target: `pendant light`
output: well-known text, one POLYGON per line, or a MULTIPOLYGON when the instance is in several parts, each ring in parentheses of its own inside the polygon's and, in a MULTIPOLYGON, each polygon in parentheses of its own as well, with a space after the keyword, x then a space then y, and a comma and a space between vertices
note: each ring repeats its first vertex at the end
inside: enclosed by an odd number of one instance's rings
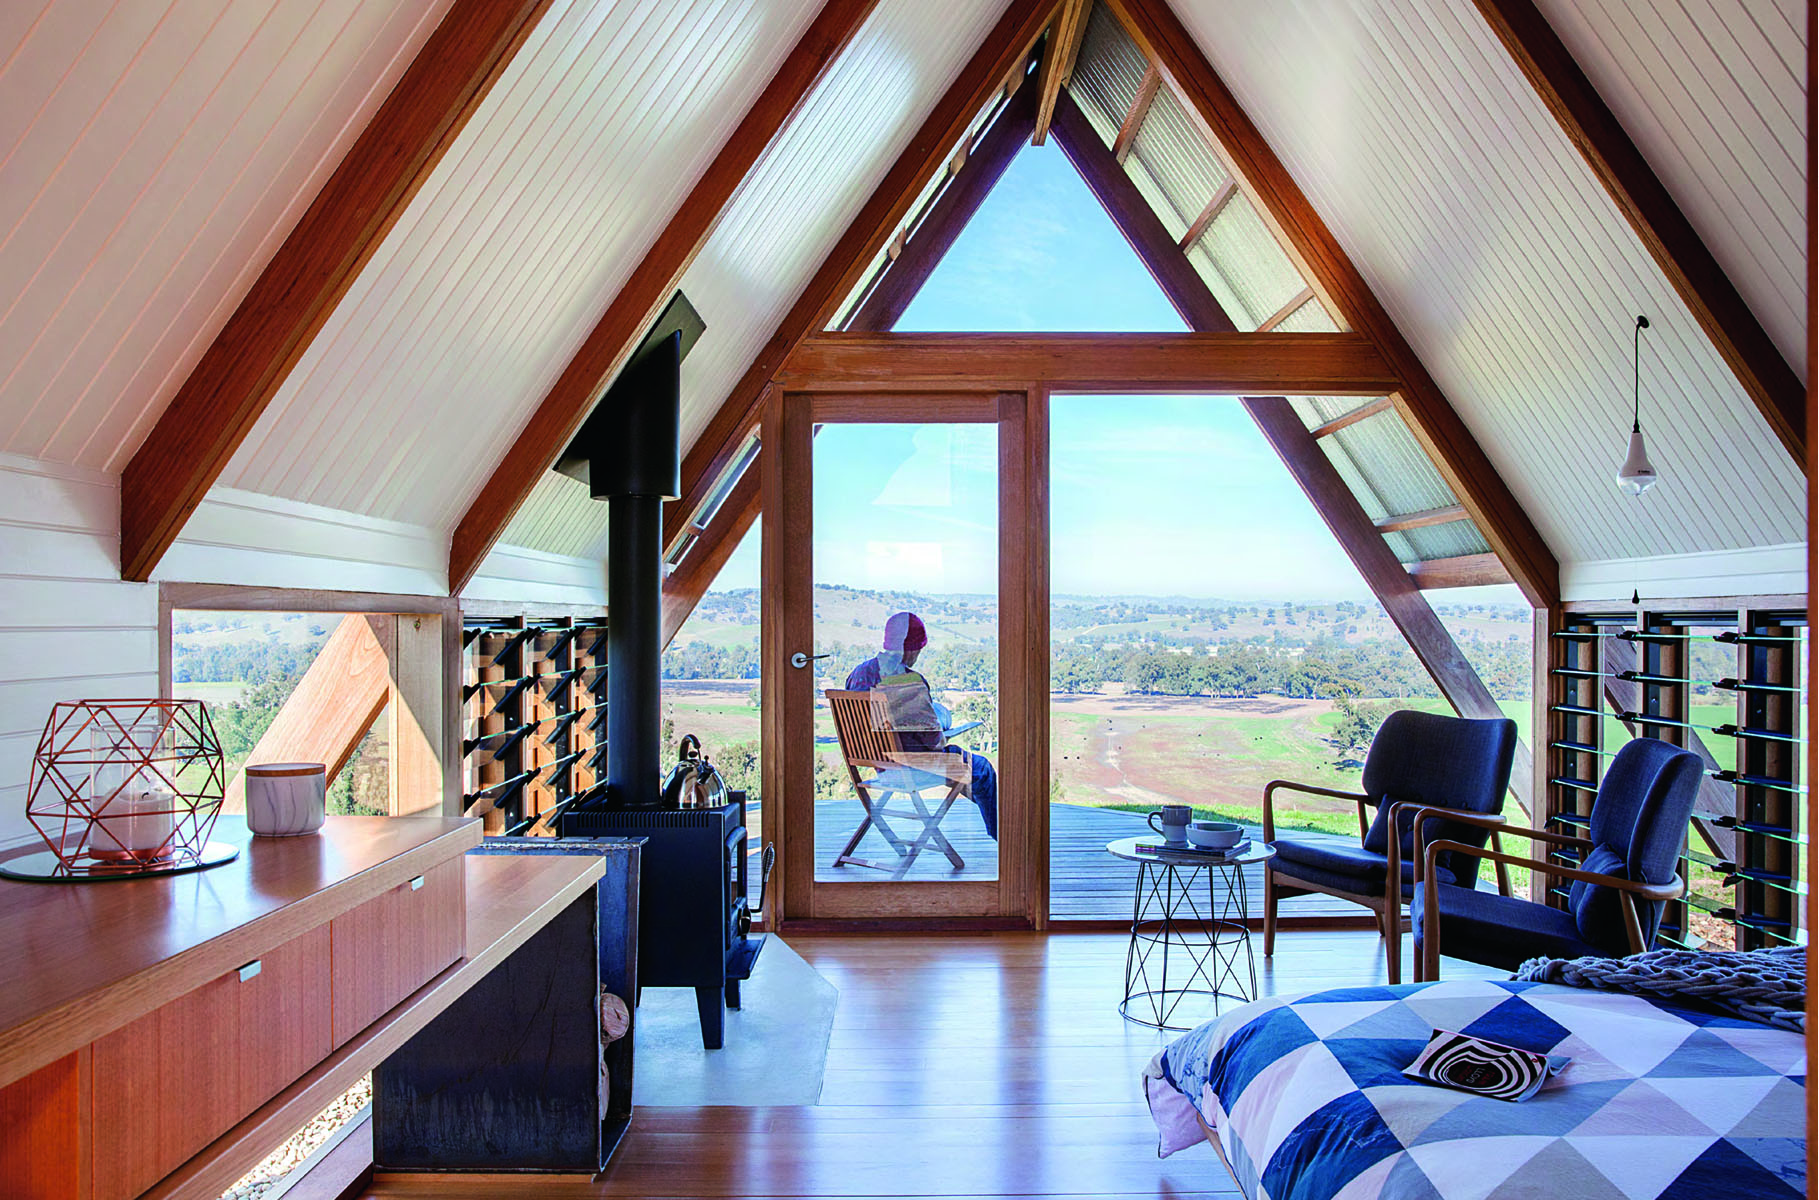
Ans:
POLYGON ((1640 496, 1657 482, 1658 475, 1647 455, 1639 420, 1640 384, 1640 339, 1642 330, 1649 328, 1648 318, 1640 315, 1636 318, 1634 355, 1635 372, 1633 424, 1626 457, 1615 479, 1623 492, 1632 496, 1640 496))

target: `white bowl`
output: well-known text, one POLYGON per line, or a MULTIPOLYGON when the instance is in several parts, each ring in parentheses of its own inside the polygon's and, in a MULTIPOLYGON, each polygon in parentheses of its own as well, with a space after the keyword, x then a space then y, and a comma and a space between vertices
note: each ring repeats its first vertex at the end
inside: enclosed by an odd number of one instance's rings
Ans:
POLYGON ((1192 845, 1207 849, 1225 849, 1236 845, 1243 837, 1243 828, 1235 823, 1197 820, 1191 823, 1186 830, 1187 838, 1192 845))

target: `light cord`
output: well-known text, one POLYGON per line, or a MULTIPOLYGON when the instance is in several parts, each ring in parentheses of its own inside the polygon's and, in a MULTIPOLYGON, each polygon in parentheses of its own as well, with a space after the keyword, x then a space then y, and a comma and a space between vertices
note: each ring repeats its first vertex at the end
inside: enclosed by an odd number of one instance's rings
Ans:
POLYGON ((1636 320, 1634 339, 1633 359, 1635 376, 1634 381, 1634 404, 1633 431, 1639 432, 1640 362, 1640 342, 1641 332, 1650 326, 1646 316, 1639 315, 1636 320))

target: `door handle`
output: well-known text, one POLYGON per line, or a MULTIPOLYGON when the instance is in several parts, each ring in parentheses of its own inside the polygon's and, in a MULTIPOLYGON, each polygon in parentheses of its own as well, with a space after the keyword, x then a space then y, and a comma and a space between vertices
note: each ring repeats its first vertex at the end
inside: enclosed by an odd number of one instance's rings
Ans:
POLYGON ((798 651, 791 656, 790 663, 792 667, 799 669, 806 668, 810 661, 833 657, 831 653, 811 655, 798 651))

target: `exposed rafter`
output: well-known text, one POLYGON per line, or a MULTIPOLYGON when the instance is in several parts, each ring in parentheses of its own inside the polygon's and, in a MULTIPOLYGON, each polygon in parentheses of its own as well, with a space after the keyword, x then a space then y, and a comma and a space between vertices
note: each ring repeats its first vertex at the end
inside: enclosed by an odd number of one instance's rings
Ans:
POLYGON ((1681 209, 1532 0, 1477 0, 1477 7, 1602 184, 1788 452, 1801 464, 1805 461, 1805 385, 1761 325, 1681 209))
POLYGON ((662 584, 662 644, 666 649, 760 514, 762 467, 754 457, 676 570, 662 584))
POLYGON ((199 361, 124 469, 121 482, 121 575, 128 580, 147 580, 355 279, 492 87, 549 6, 549 0, 456 0, 199 361))
POLYGON ((1424 590, 1506 585, 1512 582, 1508 571, 1492 552, 1421 561, 1411 564, 1408 570, 1418 586, 1424 590))
POLYGON ((915 226, 897 254, 846 323, 847 330, 880 331, 892 329, 1024 145, 1028 144, 1036 119, 1036 91, 1021 86, 964 159, 964 163, 915 226))
POLYGON ((1044 144, 1049 131, 1056 100, 1063 86, 1069 79, 1086 28, 1090 0, 1059 0, 1055 7, 1048 44, 1038 71, 1038 104, 1030 141, 1036 145, 1044 144))
MULTIPOLYGON (((775 376, 777 383, 790 390, 989 391, 1035 382, 1069 392, 1113 392, 1148 389, 1224 395, 1253 391, 1290 394, 1375 395, 1394 389, 1398 383, 1369 339, 1350 333, 1262 334, 1219 331, 1210 333, 1049 333, 1045 334, 943 333, 824 334, 803 340, 775 376)), ((1071 101, 1063 97, 1054 128, 1059 141, 1064 114, 1071 101)))
POLYGON ((1131 107, 1124 116, 1114 140, 1112 148, 1115 159, 1122 164, 1128 157, 1137 136, 1160 89, 1162 81, 1159 70, 1152 63, 1142 79, 1131 107))
POLYGON ((1179 247, 1185 250, 1191 248, 1229 203, 1238 194, 1238 185, 1235 179, 1227 178, 1218 188, 1212 197, 1183 234, 1178 241, 1179 247))
MULTIPOLYGON (((1447 700, 1463 715, 1477 717, 1502 715, 1494 699, 1350 489, 1285 397, 1252 395, 1243 402, 1263 434, 1278 453, 1447 700)), ((1230 323, 1217 299, 1196 273, 1185 285, 1168 282, 1189 278, 1160 266, 1169 257, 1185 260, 1185 255, 1125 173, 1102 144, 1077 106, 1064 96, 1055 121, 1056 139, 1189 326, 1230 323)), ((1527 805, 1528 777, 1522 774, 1514 784, 1519 801, 1527 805)), ((1264 340, 1291 340, 1306 335, 1268 334, 1251 336, 1264 340)))
POLYGON ((1315 299, 1314 289, 1306 287, 1292 297, 1262 321, 1257 328, 1257 332, 1267 332, 1275 329, 1304 306, 1315 299))
POLYGON ((720 219, 727 205, 762 155, 876 6, 877 0, 827 0, 822 8, 578 349, 458 523, 450 546, 450 592, 459 594, 545 472, 550 469, 671 296, 720 219))
POLYGON ((1405 514, 1387 517, 1375 523, 1380 532, 1395 532, 1469 520, 1469 516, 1461 504, 1442 507, 1405 514))
POLYGON ((1319 425, 1311 431, 1316 438, 1324 438, 1352 425, 1383 412, 1392 410, 1394 405, 1387 397, 1383 397, 1341 414, 1319 425))
POLYGON ((827 327, 842 302, 851 296, 872 260, 900 227, 920 189, 944 164, 985 104, 1028 59, 1030 50, 1051 16, 1052 6, 1039 0, 1011 0, 1009 7, 924 122, 825 259, 767 343, 719 407, 684 458, 681 501, 666 506, 664 544, 670 546, 728 466, 748 433, 758 425, 762 397, 784 360, 804 337, 827 327))
POLYGON ((1544 606, 1558 601, 1560 572, 1553 553, 1342 247, 1176 17, 1166 0, 1105 0, 1207 130, 1264 218, 1275 227, 1323 301, 1338 319, 1372 339, 1403 382, 1394 399, 1410 430, 1533 605, 1544 606))

